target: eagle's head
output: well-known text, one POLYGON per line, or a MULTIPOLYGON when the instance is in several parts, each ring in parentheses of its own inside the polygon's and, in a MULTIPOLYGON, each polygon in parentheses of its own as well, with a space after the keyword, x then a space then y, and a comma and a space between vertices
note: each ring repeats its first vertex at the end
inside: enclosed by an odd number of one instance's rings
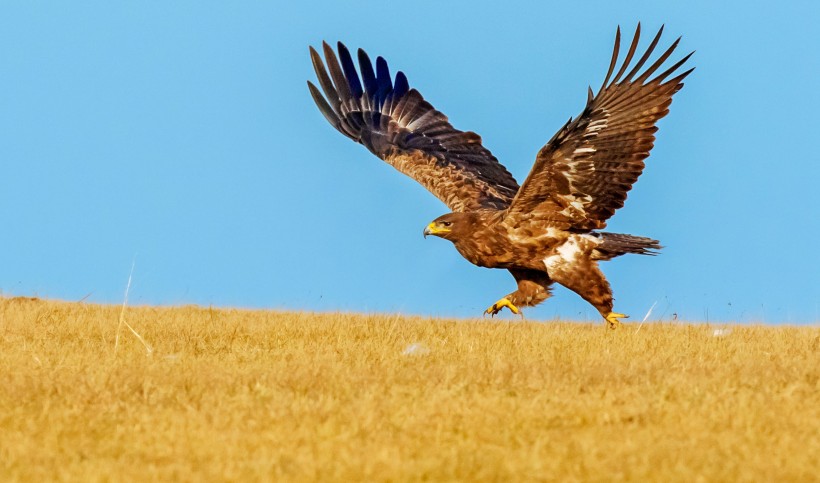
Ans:
POLYGON ((457 212, 459 213, 450 213, 440 216, 425 227, 423 234, 425 238, 429 235, 437 236, 452 241, 459 237, 460 234, 469 230, 472 225, 472 219, 469 213, 457 212))

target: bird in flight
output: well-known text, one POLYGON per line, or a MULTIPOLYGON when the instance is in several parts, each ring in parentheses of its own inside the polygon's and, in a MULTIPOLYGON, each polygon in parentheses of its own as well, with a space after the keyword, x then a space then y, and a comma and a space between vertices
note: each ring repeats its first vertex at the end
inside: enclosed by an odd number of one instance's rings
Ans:
POLYGON ((477 133, 455 129, 444 115, 424 99, 400 70, 392 80, 386 61, 379 56, 374 65, 364 50, 358 49, 358 73, 349 50, 339 41, 338 57, 327 43, 323 43, 324 61, 312 46, 309 51, 321 90, 308 80, 308 88, 321 113, 336 129, 406 175, 416 180, 453 211, 434 219, 422 232, 449 240, 463 257, 477 266, 510 270, 518 288, 491 305, 485 312, 494 316, 505 307, 517 315, 523 307, 535 306, 550 297, 552 284, 557 282, 578 294, 598 310, 610 328, 616 328, 626 315, 614 312, 612 291, 597 262, 629 253, 653 255, 661 248, 657 239, 602 231, 615 211, 623 206, 629 190, 641 174, 654 143, 657 121, 667 114, 674 94, 683 87, 682 81, 694 69, 678 72, 692 52, 656 75, 678 45, 680 37, 644 70, 664 31, 662 26, 640 59, 631 66, 640 39, 640 23, 617 73, 621 33, 618 27, 609 71, 596 95, 589 87, 586 104, 579 116, 572 118, 539 150, 530 173, 520 186, 506 168, 484 147, 477 133))

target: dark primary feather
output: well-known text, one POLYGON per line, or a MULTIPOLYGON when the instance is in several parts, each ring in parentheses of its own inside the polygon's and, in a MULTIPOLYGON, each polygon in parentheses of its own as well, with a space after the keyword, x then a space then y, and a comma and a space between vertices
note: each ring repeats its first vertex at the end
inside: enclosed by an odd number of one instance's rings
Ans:
POLYGON ((371 61, 365 52, 361 48, 358 51, 358 56, 360 69, 365 88, 368 98, 370 98, 378 92, 378 85, 371 61))
POLYGON ((545 222, 559 227, 583 230, 600 229, 618 208, 622 207, 629 191, 642 172, 644 163, 654 143, 657 121, 668 113, 673 94, 682 88, 682 81, 693 69, 688 70, 667 81, 692 54, 687 55, 662 73, 647 81, 669 57, 678 45, 679 38, 648 68, 637 78, 633 80, 643 67, 660 41, 662 27, 636 65, 621 79, 635 53, 640 35, 639 23, 624 62, 612 79, 620 48, 620 29, 618 29, 611 63, 601 88, 595 97, 590 89, 586 107, 578 117, 569 121, 538 153, 535 164, 508 210, 508 217, 545 222))
POLYGON ((362 87, 351 57, 349 52, 345 46, 340 43, 338 47, 340 59, 341 59, 345 78, 346 78, 352 97, 357 98, 361 97, 363 93, 362 87))
POLYGON ((476 133, 460 131, 452 127, 446 116, 432 107, 415 89, 411 89, 404 73, 398 72, 393 82, 386 62, 381 56, 376 59, 375 71, 368 55, 362 50, 358 50, 359 76, 349 51, 342 43, 338 43, 338 59, 329 45, 323 43, 324 63, 317 52, 311 47, 310 54, 321 90, 308 81, 310 92, 320 111, 335 128, 352 139, 364 145, 372 152, 402 172, 415 179, 455 211, 465 211, 485 208, 506 209, 518 190, 518 186, 513 177, 481 143, 481 139, 476 133))
POLYGON ((381 106, 387 94, 392 91, 392 85, 389 70, 385 59, 379 56, 376 63, 377 71, 377 75, 378 95, 381 102, 378 104, 381 106))

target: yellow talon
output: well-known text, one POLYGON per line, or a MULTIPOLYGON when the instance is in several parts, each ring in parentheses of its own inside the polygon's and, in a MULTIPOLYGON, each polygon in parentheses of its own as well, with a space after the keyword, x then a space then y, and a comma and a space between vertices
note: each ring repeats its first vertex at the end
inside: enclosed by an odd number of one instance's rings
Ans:
POLYGON ((611 329, 617 329, 620 324, 620 318, 628 318, 628 315, 623 314, 619 313, 611 312, 604 318, 607 320, 608 326, 611 329))
POLYGON ((497 314, 505 307, 509 308, 516 315, 520 314, 520 310, 508 299, 506 297, 501 299, 495 303, 484 312, 486 316, 486 314, 491 314, 493 317, 497 314))

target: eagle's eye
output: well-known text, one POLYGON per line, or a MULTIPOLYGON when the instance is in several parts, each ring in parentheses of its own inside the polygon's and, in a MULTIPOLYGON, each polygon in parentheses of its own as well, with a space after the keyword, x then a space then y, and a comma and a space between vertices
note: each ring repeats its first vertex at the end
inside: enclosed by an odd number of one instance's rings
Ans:
POLYGON ((444 221, 443 220, 442 225, 446 227, 450 227, 452 224, 453 223, 448 221, 444 221))

